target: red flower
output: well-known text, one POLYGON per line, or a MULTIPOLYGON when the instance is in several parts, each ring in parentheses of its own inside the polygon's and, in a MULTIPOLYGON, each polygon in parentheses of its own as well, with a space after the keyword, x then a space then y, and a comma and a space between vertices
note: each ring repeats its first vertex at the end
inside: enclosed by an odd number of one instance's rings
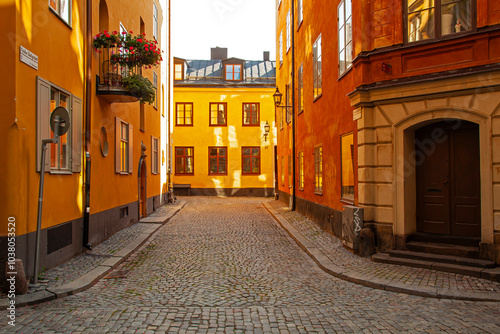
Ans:
POLYGON ((130 31, 129 30, 130 34, 134 34, 132 33, 134 32, 130 31))
POLYGON ((105 37, 110 38, 110 35, 108 34, 105 35, 107 36, 105 37))
POLYGON ((113 35, 114 33, 115 35, 119 33, 117 31, 113 31, 113 35))
POLYGON ((143 32, 143 36, 146 36, 145 32, 144 34, 143 32))
POLYGON ((135 54, 135 52, 133 51, 131 51, 131 54, 135 54))
POLYGON ((107 30, 104 30, 103 33, 106 34, 107 32, 107 30))
POLYGON ((142 43, 142 39, 140 38, 139 38, 136 40, 140 43, 142 43))
POLYGON ((149 51, 149 50, 146 46, 145 51, 149 51))
POLYGON ((129 49, 129 50, 133 50, 133 49, 132 45, 129 49))
POLYGON ((126 34, 128 33, 124 31, 123 33, 122 31, 122 34, 126 34))

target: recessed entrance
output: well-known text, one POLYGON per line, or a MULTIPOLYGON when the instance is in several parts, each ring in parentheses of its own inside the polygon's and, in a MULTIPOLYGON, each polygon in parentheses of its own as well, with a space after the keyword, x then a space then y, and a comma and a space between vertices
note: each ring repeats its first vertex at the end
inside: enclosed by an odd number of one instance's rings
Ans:
POLYGON ((481 237, 480 162, 479 128, 477 124, 461 120, 451 120, 431 124, 415 131, 415 148, 417 203, 416 218, 418 232, 459 236, 481 237))

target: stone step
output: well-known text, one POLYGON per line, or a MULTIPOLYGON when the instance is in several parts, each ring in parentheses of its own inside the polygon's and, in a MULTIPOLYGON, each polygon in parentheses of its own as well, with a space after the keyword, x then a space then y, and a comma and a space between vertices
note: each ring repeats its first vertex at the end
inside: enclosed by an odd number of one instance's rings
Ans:
POLYGON ((406 248, 410 251, 436 254, 462 257, 471 258, 479 258, 479 247, 475 247, 456 245, 452 244, 434 243, 412 241, 406 244, 406 248))
POLYGON ((407 241, 408 242, 414 241, 419 242, 435 243, 446 244, 451 244, 463 246, 474 247, 478 247, 481 239, 478 237, 469 237, 446 235, 437 234, 421 233, 415 233, 408 236, 407 241))
POLYGON ((372 261, 380 263, 384 263, 418 268, 422 268, 470 276, 474 277, 478 277, 496 282, 500 282, 500 267, 492 268, 480 268, 468 266, 449 263, 443 263, 431 261, 413 259, 411 258, 404 258, 391 256, 387 253, 377 253, 372 256, 372 261))
POLYGON ((437 254, 417 252, 412 251, 398 250, 391 250, 388 254, 392 257, 412 259, 425 261, 429 261, 439 263, 447 263, 467 266, 481 268, 493 268, 497 265, 493 261, 454 256, 437 254))

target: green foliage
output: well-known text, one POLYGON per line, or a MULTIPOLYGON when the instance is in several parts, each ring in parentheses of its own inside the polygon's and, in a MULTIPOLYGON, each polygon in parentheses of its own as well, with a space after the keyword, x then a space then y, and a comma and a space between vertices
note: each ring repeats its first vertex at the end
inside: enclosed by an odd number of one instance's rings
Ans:
POLYGON ((153 85, 149 79, 145 78, 138 74, 133 74, 123 78, 122 83, 123 87, 130 91, 133 95, 138 97, 142 104, 146 103, 152 104, 155 99, 155 93, 156 91, 153 85))

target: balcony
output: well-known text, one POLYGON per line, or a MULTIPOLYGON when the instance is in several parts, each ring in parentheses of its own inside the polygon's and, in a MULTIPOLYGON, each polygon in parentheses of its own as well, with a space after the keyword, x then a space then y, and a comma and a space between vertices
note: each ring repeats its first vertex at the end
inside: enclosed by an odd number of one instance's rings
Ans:
POLYGON ((121 48, 117 47, 104 47, 99 49, 99 74, 97 75, 96 94, 100 97, 111 103, 119 103, 136 102, 140 100, 139 96, 133 93, 127 88, 126 79, 136 75, 142 76, 142 67, 139 65, 140 61, 139 56, 132 55, 123 53, 121 48))

